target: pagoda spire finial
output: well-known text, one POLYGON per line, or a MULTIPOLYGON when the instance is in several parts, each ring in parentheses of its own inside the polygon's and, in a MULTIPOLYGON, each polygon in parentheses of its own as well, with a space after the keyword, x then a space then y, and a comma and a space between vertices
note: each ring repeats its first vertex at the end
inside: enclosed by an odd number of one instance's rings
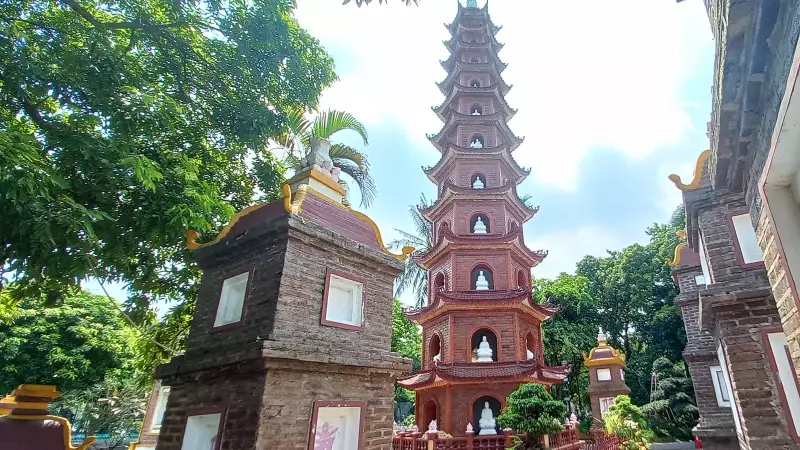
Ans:
POLYGON ((467 0, 466 7, 469 8, 477 8, 477 0, 467 0))

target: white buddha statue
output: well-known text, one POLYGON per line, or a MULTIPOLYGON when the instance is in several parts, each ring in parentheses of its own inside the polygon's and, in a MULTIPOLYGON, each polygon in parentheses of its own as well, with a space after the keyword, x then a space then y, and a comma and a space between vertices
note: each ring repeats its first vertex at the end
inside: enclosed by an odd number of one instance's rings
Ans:
POLYGON ((485 187, 485 185, 480 178, 481 177, 476 177, 475 181, 473 182, 472 187, 474 189, 484 189, 485 187))
POLYGON ((527 351, 527 360, 530 360, 534 358, 534 354, 529 348, 527 351))
POLYGON ((492 362, 493 351, 488 342, 486 336, 483 336, 480 344, 477 350, 477 362, 492 362))
POLYGON ((486 234, 487 232, 487 228, 479 215, 473 228, 473 233, 476 234, 486 234))
POLYGON ((476 116, 480 116, 481 114, 481 113, 478 108, 476 108, 472 111, 471 115, 476 116))
POLYGON ((489 284, 484 275, 482 270, 480 270, 476 282, 475 286, 475 290, 489 290, 489 284))
POLYGON ((433 356, 433 361, 441 361, 441 349, 437 354, 433 356))
POLYGON ((493 412, 489 406, 489 402, 488 401, 484 403, 484 407, 481 412, 481 417, 479 421, 480 430, 479 435, 496 435, 496 422, 493 416, 493 412))
POLYGON ((470 145, 470 148, 482 149, 483 148, 483 144, 481 142, 477 137, 470 145))

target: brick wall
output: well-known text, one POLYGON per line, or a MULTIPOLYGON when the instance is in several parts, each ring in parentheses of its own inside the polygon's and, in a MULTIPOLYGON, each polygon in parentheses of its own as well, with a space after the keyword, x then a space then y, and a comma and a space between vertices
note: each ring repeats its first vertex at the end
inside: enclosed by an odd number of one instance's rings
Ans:
POLYGON ((459 186, 472 188, 472 176, 476 173, 480 173, 485 176, 486 188, 494 188, 502 185, 502 180, 500 172, 500 166, 499 162, 488 164, 484 161, 457 160, 456 165, 456 170, 457 174, 456 183, 459 186))
POLYGON ((478 264, 485 264, 491 267, 494 279, 494 290, 504 290, 510 288, 509 275, 509 257, 507 253, 485 255, 483 251, 479 251, 477 255, 466 251, 454 252, 454 258, 453 270, 454 276, 454 286, 455 290, 471 290, 469 277, 474 266, 478 264))
POLYGON ((442 361, 450 361, 451 357, 449 318, 445 317, 445 318, 437 322, 430 324, 426 324, 423 330, 424 336, 423 359, 422 368, 426 369, 430 368, 432 361, 434 355, 430 353, 430 348, 431 340, 437 333, 441 339, 442 361))
POLYGON ((469 124, 471 125, 460 125, 456 127, 457 133, 458 145, 465 147, 469 147, 472 141, 472 136, 476 134, 481 134, 484 138, 484 148, 495 147, 501 143, 496 127, 487 125, 469 124))
POLYGON ((468 423, 472 423, 473 427, 477 433, 479 429, 479 425, 473 422, 473 403, 481 397, 486 395, 493 396, 498 399, 504 408, 508 395, 519 387, 519 384, 507 383, 503 384, 499 383, 492 383, 494 384, 477 387, 460 386, 457 390, 453 390, 452 401, 452 409, 453 413, 452 422, 452 434, 457 435, 464 435, 468 423))
POLYGON ((456 211, 457 223, 454 231, 458 234, 471 234, 470 224, 471 218, 476 215, 481 215, 483 221, 489 220, 489 231, 492 233, 503 233, 506 231, 505 227, 506 217, 504 200, 469 200, 465 202, 459 202, 456 206, 456 211))

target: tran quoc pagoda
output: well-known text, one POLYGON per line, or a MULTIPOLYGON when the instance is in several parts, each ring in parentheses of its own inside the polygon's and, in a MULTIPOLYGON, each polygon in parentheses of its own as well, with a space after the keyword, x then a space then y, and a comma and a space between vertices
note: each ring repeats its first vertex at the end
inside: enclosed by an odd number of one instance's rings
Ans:
POLYGON ((555 309, 534 302, 531 289, 530 270, 544 259, 548 253, 528 249, 524 242, 522 224, 533 217, 538 208, 529 208, 519 197, 516 186, 530 173, 518 165, 511 154, 523 143, 509 128, 507 123, 516 113, 503 98, 511 88, 500 76, 506 66, 497 56, 503 46, 495 37, 500 28, 492 23, 486 6, 478 9, 476 0, 468 0, 466 8, 459 3, 456 19, 447 26, 452 38, 444 42, 451 56, 441 64, 449 74, 438 86, 446 98, 434 111, 444 123, 442 130, 428 139, 442 154, 436 166, 425 169, 425 173, 438 188, 436 203, 420 211, 433 228, 433 243, 427 252, 415 255, 415 262, 428 272, 429 298, 426 307, 407 312, 408 317, 423 327, 422 369, 398 380, 401 386, 416 391, 416 426, 427 430, 432 420, 437 420, 438 428, 455 436, 464 435, 469 426, 478 435, 501 433, 495 419, 505 405, 505 398, 523 383, 534 382, 547 386, 564 381, 570 366, 550 367, 544 365, 541 324, 555 313, 555 309))

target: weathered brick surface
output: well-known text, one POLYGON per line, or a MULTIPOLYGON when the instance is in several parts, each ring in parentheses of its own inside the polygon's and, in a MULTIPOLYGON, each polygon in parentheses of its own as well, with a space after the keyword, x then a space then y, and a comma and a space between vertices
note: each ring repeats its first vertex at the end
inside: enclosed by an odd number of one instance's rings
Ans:
POLYGON ((192 411, 204 408, 227 408, 221 448, 227 450, 307 449, 313 401, 365 401, 364 450, 388 449, 391 437, 394 381, 399 374, 410 369, 409 361, 390 351, 393 280, 402 264, 392 258, 305 221, 284 216, 250 230, 237 240, 203 249, 197 255, 204 272, 186 354, 159 368, 157 374, 172 389, 158 444, 158 450, 179 450, 187 415, 192 411), (356 331, 321 325, 325 274, 329 268, 360 278, 364 284, 364 329, 356 331), (211 329, 219 288, 226 274, 253 267, 253 277, 243 326, 216 332, 211 329))
POLYGON ((452 338, 454 361, 461 362, 471 361, 472 349, 471 345, 473 334, 480 329, 489 329, 496 335, 499 349, 494 349, 500 361, 512 361, 517 360, 516 353, 515 337, 513 333, 514 327, 513 313, 496 314, 489 317, 475 316, 468 313, 456 313, 452 315, 454 324, 452 338))

